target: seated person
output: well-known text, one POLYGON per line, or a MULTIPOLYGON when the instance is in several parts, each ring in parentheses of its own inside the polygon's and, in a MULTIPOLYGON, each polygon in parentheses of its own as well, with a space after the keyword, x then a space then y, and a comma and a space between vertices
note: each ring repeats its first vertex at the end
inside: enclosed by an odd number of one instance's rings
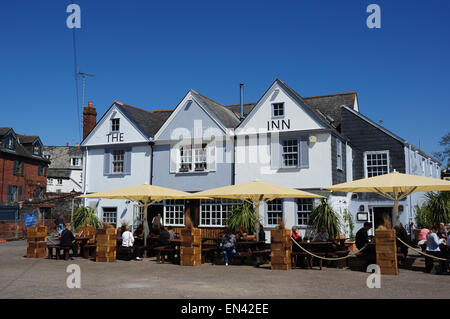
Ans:
POLYGON ((418 236, 417 241, 418 246, 424 245, 426 242, 426 240, 427 234, 431 231, 427 228, 422 228, 419 233, 418 236))
POLYGON ((176 235, 174 231, 172 226, 168 226, 168 231, 170 235, 170 240, 171 240, 175 239, 175 235, 176 235))
POLYGON ((169 246, 170 244, 169 239, 170 241, 170 234, 167 230, 166 227, 162 226, 161 227, 161 231, 157 242, 157 246, 169 246))
MULTIPOLYGON (((360 229, 356 234, 355 239, 355 243, 358 250, 360 250, 364 247, 369 243, 369 237, 368 232, 372 227, 372 223, 370 222, 365 222, 363 228, 360 229)), ((370 263, 375 257, 375 252, 374 247, 366 247, 362 253, 364 257, 368 258, 370 263)))
POLYGON ((319 241, 323 242, 327 242, 329 237, 327 231, 326 233, 326 229, 323 225, 320 229, 320 231, 316 236, 314 240, 315 242, 319 241))
POLYGON ((123 230, 122 235, 122 247, 131 248, 133 248, 134 244, 134 239, 133 235, 130 230, 130 227, 128 226, 123 226, 122 225, 121 230, 123 230))
POLYGON ((74 260, 74 258, 78 253, 78 247, 76 241, 75 243, 75 238, 72 232, 71 226, 70 222, 65 224, 65 229, 63 230, 61 234, 60 243, 61 247, 70 247, 72 250, 72 254, 73 252, 71 259, 74 260))
POLYGON ((444 239, 447 240, 447 232, 445 231, 445 227, 444 223, 441 223, 439 226, 439 231, 438 229, 437 235, 440 239, 444 239))
POLYGON ((261 224, 260 226, 259 237, 259 241, 265 243, 266 235, 264 229, 264 228, 261 224))
POLYGON ((300 230, 297 226, 293 226, 292 229, 292 235, 291 235, 297 242, 302 241, 302 238, 300 234, 300 230))
MULTIPOLYGON (((444 239, 439 239, 437 235, 438 228, 435 226, 433 226, 430 231, 427 235, 427 241, 426 254, 442 258, 444 257, 442 253, 441 252, 439 245, 443 243, 444 243, 444 239)), ((430 257, 425 256, 425 271, 426 273, 430 273, 433 267, 433 259, 430 257)), ((445 261, 443 261, 439 260, 440 267, 442 271, 446 272, 446 265, 445 261)))
POLYGON ((227 229, 222 239, 222 243, 219 245, 222 247, 224 256, 225 265, 228 266, 228 262, 230 257, 233 257, 236 253, 235 245, 236 241, 236 237, 232 234, 230 230, 227 229))
POLYGON ((134 253, 136 260, 141 260, 141 256, 139 247, 144 245, 144 229, 143 224, 140 224, 135 231, 134 235, 135 239, 134 248, 134 253))

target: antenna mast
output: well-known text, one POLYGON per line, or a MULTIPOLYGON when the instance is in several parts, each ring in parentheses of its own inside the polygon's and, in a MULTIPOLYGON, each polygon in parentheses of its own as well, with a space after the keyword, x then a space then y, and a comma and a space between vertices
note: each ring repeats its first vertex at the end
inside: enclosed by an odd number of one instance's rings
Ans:
POLYGON ((95 75, 82 72, 77 72, 77 75, 81 76, 82 80, 82 106, 85 106, 85 94, 86 78, 88 77, 92 77, 95 75))

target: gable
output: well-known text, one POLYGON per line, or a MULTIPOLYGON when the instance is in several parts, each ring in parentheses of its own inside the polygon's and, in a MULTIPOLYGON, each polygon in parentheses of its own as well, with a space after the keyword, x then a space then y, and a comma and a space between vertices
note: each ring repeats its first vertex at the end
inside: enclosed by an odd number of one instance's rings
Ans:
POLYGON ((328 128, 313 112, 306 104, 295 96, 287 89, 276 80, 254 107, 246 118, 236 130, 236 134, 242 131, 252 130, 256 130, 262 133, 268 132, 323 129, 328 128), (284 107, 284 115, 280 117, 273 116, 273 104, 283 103, 284 107))
POLYGON ((101 119, 82 143, 82 146, 107 145, 134 143, 147 142, 148 140, 144 133, 139 130, 136 126, 122 111, 118 105, 114 103, 101 119), (111 121, 113 119, 119 119, 119 131, 115 132, 112 132, 111 121))
POLYGON ((215 115, 210 113, 200 101, 190 92, 189 92, 172 113, 160 130, 155 136, 155 140, 164 141, 181 139, 181 134, 184 138, 195 137, 199 137, 222 136, 226 135, 227 131, 220 121, 215 115))

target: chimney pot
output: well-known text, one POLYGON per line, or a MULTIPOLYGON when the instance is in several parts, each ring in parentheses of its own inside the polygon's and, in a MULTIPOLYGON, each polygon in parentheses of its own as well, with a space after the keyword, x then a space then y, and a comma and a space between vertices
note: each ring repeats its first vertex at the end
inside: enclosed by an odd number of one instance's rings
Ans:
POLYGON ((85 139, 95 126, 96 124, 96 118, 97 114, 96 110, 93 106, 93 102, 89 100, 88 105, 88 107, 83 107, 83 139, 85 139))
POLYGON ((70 146, 69 145, 69 142, 66 142, 66 147, 70 146))

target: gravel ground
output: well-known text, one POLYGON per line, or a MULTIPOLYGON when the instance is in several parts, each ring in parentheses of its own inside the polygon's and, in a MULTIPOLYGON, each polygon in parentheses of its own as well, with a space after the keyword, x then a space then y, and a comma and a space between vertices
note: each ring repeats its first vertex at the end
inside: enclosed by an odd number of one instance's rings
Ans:
POLYGON ((318 268, 313 270, 299 269, 287 271, 271 271, 269 265, 263 265, 259 268, 248 266, 227 266, 206 264, 196 267, 183 267, 169 263, 157 264, 153 258, 148 258, 143 261, 118 261, 114 263, 98 263, 78 257, 73 261, 24 258, 26 247, 26 241, 17 241, 0 244, 0 298, 147 298, 199 298, 204 299, 227 298, 255 298, 259 299, 270 298, 296 299, 301 298, 407 298, 449 298, 450 276, 427 274, 422 271, 424 265, 423 258, 417 258, 413 270, 400 269, 399 276, 381 276, 381 289, 370 289, 366 287, 367 273, 346 269, 324 268, 321 272, 318 268), (81 270, 81 289, 67 289, 66 281, 69 274, 65 270, 69 264, 78 264, 81 270))

